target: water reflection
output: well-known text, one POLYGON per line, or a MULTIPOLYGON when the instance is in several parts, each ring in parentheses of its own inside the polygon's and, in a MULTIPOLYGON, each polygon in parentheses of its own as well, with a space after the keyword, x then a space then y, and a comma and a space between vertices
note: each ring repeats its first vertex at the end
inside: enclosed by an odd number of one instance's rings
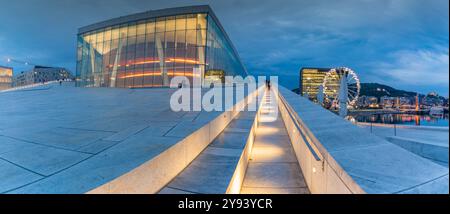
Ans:
POLYGON ((412 125, 421 126, 449 126, 449 115, 447 114, 440 116, 421 115, 407 114, 375 114, 369 115, 365 114, 355 114, 351 115, 356 121, 361 122, 375 123, 394 124, 412 125))

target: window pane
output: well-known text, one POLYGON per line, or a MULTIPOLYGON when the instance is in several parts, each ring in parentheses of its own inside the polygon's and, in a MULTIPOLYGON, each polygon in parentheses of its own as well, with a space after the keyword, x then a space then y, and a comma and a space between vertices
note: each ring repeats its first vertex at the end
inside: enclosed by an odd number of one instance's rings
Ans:
POLYGON ((176 31, 176 47, 179 48, 185 48, 186 44, 185 45, 186 37, 184 29, 183 31, 176 31))
POLYGON ((95 52, 96 55, 101 54, 103 54, 103 42, 100 42, 96 44, 96 48, 95 50, 96 54, 95 52))
POLYGON ((137 35, 136 48, 136 61, 142 61, 144 60, 144 56, 145 46, 146 45, 145 40, 146 35, 139 35, 138 37, 137 35))
POLYGON ((90 34, 89 36, 88 34, 86 41, 90 44, 92 44, 96 42, 96 34, 90 34))
POLYGON ((128 27, 125 25, 124 25, 120 27, 120 38, 126 38, 127 36, 128 31, 128 27))
POLYGON ((114 65, 119 45, 119 40, 117 39, 111 41, 110 56, 110 65, 114 65))
POLYGON ((153 78, 153 86, 156 87, 162 87, 163 84, 162 79, 162 69, 159 64, 155 64, 155 70, 153 78))
POLYGON ((165 31, 174 31, 175 29, 175 17, 167 17, 166 22, 166 26, 165 31))
POLYGON ((117 28, 113 29, 112 28, 111 35, 111 39, 113 40, 114 39, 118 39, 119 37, 119 29, 117 28))
POLYGON ((186 28, 186 16, 184 15, 179 15, 181 16, 177 16, 176 19, 176 29, 179 30, 185 30, 186 28))
POLYGON ((143 73, 144 75, 143 65, 136 65, 135 68, 133 82, 133 87, 142 87, 143 81, 143 73))
POLYGON ((82 47, 78 47, 77 50, 77 61, 80 61, 82 58, 82 47))
POLYGON ((197 39, 196 40, 197 36, 197 31, 195 30, 187 30, 186 33, 186 43, 188 47, 193 47, 197 46, 197 41, 196 43, 197 39))
POLYGON ((197 21, 196 15, 192 14, 188 15, 187 16, 186 25, 186 29, 190 30, 191 29, 196 29, 197 21))
POLYGON ((156 22, 156 32, 164 32, 165 30, 165 19, 163 18, 158 18, 156 22))
POLYGON ((144 68, 142 82, 142 87, 153 87, 153 77, 155 72, 154 67, 153 65, 151 68, 144 68))
POLYGON ((103 43, 104 39, 104 32, 103 31, 99 31, 98 33, 97 31, 97 36, 96 43, 103 43))
POLYGON ((164 49, 164 32, 158 32, 160 33, 155 33, 155 47, 158 49, 164 49))
POLYGON ((206 29, 207 27, 207 15, 205 14, 198 14, 197 17, 197 29, 206 29))
POLYGON ((149 20, 146 25, 146 34, 154 33, 155 31, 155 27, 156 25, 155 20, 149 20))
POLYGON ((130 25, 128 29, 128 35, 129 37, 136 36, 136 33, 137 27, 135 23, 134 23, 130 25))
POLYGON ((164 68, 166 71, 169 78, 169 83, 174 74, 174 65, 175 49, 171 48, 167 48, 165 51, 165 61, 164 68))
POLYGON ((128 37, 127 47, 126 51, 129 52, 135 52, 136 44, 136 37, 134 36, 132 37, 128 37))
POLYGON ((142 35, 146 33, 146 23, 144 23, 140 22, 137 27, 137 35, 142 35))
POLYGON ((207 38, 206 34, 206 32, 207 34, 206 29, 201 29, 203 30, 197 30, 197 45, 200 46, 206 46, 206 36, 207 38))
POLYGON ((175 31, 170 31, 172 32, 166 32, 165 35, 165 48, 174 48, 175 46, 175 31))
MULTIPOLYGON (((155 35, 153 34, 147 34, 146 37, 145 58, 145 61, 149 61, 150 62, 156 60, 157 57, 155 57, 155 47, 156 49, 155 42, 155 35)), ((145 66, 149 68, 152 63, 146 63, 145 66)))
POLYGON ((110 85, 109 84, 109 75, 108 73, 110 65, 110 60, 111 54, 110 56, 111 46, 111 41, 105 41, 103 47, 103 68, 104 82, 104 86, 110 85))
POLYGON ((107 29, 104 34, 104 41, 110 41, 111 39, 111 29, 107 29))

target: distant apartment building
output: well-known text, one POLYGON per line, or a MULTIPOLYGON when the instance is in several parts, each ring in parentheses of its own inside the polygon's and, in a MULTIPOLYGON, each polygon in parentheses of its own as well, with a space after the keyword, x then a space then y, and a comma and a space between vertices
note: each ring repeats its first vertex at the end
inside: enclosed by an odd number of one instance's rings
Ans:
POLYGON ((407 108, 411 106, 413 102, 411 99, 412 98, 404 97, 394 97, 384 96, 380 98, 380 106, 382 106, 384 108, 407 108))
POLYGON ((65 68, 53 67, 40 66, 36 66, 31 70, 26 72, 22 72, 13 78, 13 85, 14 87, 18 87, 32 84, 41 83, 58 80, 65 80, 72 79, 74 78, 72 74, 67 70, 65 68))
POLYGON ((11 88, 12 86, 13 68, 8 67, 0 66, 0 90, 3 90, 11 88))
POLYGON ((411 105, 413 104, 413 100, 411 98, 407 97, 399 97, 398 100, 398 102, 400 106, 411 105))
POLYGON ((384 96, 380 98, 380 106, 382 106, 384 108, 391 108, 395 107, 396 99, 397 98, 393 97, 384 96))

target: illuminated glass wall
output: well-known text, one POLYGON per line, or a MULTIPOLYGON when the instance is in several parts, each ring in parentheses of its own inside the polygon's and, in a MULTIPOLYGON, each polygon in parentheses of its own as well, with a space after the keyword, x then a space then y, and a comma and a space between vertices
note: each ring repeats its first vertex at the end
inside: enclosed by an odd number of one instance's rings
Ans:
POLYGON ((172 78, 176 76, 185 76, 192 80, 195 70, 204 77, 221 71, 229 75, 246 73, 238 58, 232 50, 231 45, 226 40, 214 21, 206 13, 190 14, 154 18, 110 27, 78 35, 77 72, 77 85, 85 87, 110 87, 131 88, 154 87, 168 87, 172 78))
POLYGON ((206 52, 206 72, 204 76, 208 80, 218 80, 220 76, 246 76, 246 71, 237 55, 233 53, 233 48, 227 40, 217 24, 214 21, 211 17, 208 17, 207 43, 206 52))
POLYGON ((319 86, 322 85, 325 77, 326 73, 329 69, 307 68, 305 68, 301 70, 300 83, 301 95, 303 96, 307 94, 310 98, 311 99, 316 99, 319 91, 319 86))

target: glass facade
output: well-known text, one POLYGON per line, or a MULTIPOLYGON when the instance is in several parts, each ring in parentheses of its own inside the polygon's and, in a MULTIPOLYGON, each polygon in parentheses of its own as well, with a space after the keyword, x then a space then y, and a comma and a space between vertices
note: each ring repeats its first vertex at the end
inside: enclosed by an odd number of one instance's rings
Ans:
POLYGON ((246 77, 245 69, 239 59, 238 56, 233 53, 233 48, 227 40, 214 20, 210 17, 208 17, 207 39, 206 56, 206 68, 205 79, 213 81, 217 79, 221 79, 223 83, 223 76, 241 76, 246 77))
POLYGON ((201 74, 204 80, 223 81, 222 75, 234 76, 239 75, 246 76, 246 72, 238 57, 222 31, 208 13, 189 13, 147 19, 108 27, 78 35, 77 54, 77 85, 84 87, 109 87, 132 88, 161 87, 168 87, 172 78, 176 76, 186 76, 190 81, 192 87, 192 79, 195 73, 201 74))
POLYGON ((322 85, 326 74, 330 69, 324 68, 302 68, 300 72, 300 94, 303 96, 307 94, 308 95, 310 99, 315 100, 319 91, 319 86, 322 85))
POLYGON ((3 90, 11 88, 12 86, 13 69, 12 68, 0 66, 0 90, 3 90))

